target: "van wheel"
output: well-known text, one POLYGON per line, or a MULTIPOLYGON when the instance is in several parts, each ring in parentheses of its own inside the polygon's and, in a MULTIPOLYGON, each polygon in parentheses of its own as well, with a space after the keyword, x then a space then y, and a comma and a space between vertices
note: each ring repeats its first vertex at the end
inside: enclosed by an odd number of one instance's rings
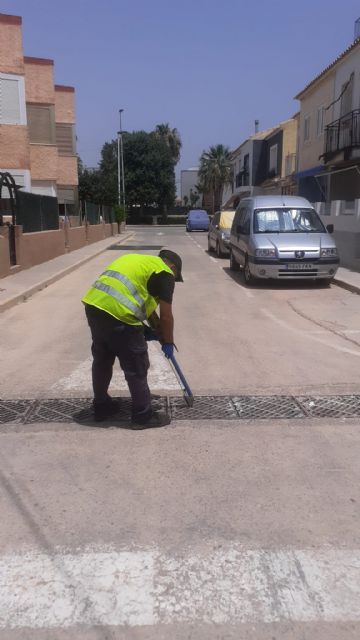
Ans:
POLYGON ((208 251, 209 253, 212 252, 212 247, 211 245, 209 235, 208 238, 208 251))
POLYGON ((246 284, 250 284, 253 282, 254 278, 250 270, 248 257, 246 256, 245 260, 244 271, 244 277, 246 284))
POLYGON ((230 270, 235 271, 239 271, 239 265, 236 261, 233 255, 233 253, 234 252, 230 251, 230 270))
POLYGON ((216 254, 218 258, 222 258, 224 257, 224 253, 221 250, 219 241, 217 241, 216 244, 216 254))

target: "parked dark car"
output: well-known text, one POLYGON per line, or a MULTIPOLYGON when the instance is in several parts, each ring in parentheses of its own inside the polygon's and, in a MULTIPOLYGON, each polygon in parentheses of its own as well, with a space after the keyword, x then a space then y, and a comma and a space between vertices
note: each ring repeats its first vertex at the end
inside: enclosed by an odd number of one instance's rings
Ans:
POLYGON ((208 231, 210 222, 209 217, 206 211, 198 209, 200 210, 190 210, 187 218, 186 225, 186 230, 189 232, 195 230, 199 230, 208 231))

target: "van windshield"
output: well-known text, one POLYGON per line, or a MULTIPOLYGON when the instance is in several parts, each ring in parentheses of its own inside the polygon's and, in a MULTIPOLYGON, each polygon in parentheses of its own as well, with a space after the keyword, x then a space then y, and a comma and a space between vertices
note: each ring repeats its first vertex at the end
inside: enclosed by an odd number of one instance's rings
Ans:
POLYGON ((312 209, 291 209, 280 208, 276 209, 267 209, 263 210, 259 209, 254 211, 254 233, 294 233, 299 232, 314 233, 325 232, 324 226, 317 213, 312 209))

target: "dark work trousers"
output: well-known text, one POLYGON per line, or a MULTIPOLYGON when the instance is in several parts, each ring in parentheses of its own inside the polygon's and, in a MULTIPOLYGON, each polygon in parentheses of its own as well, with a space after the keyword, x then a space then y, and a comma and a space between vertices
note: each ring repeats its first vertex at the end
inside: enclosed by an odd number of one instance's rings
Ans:
POLYGON ((109 399, 108 390, 112 376, 115 358, 118 358, 126 379, 132 399, 132 418, 138 422, 146 421, 152 414, 150 390, 147 381, 147 374, 149 367, 148 350, 142 327, 129 325, 121 322, 109 314, 95 307, 85 304, 85 310, 92 337, 92 353, 93 357, 92 374, 94 401, 100 403, 109 399))

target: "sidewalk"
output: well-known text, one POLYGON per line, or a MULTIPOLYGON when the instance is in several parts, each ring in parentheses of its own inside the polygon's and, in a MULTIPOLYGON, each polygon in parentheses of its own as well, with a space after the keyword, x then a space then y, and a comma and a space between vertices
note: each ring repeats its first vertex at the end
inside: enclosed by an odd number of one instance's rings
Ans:
POLYGON ((335 284, 353 293, 360 295, 360 273, 343 267, 340 267, 337 272, 336 276, 334 280, 335 284))
POLYGON ((0 313, 20 302, 24 301, 38 291, 43 289, 84 264, 101 253, 109 247, 114 244, 122 243, 132 236, 133 232, 126 232, 123 234, 110 237, 91 244, 79 249, 30 268, 18 272, 10 276, 0 279, 0 313))

